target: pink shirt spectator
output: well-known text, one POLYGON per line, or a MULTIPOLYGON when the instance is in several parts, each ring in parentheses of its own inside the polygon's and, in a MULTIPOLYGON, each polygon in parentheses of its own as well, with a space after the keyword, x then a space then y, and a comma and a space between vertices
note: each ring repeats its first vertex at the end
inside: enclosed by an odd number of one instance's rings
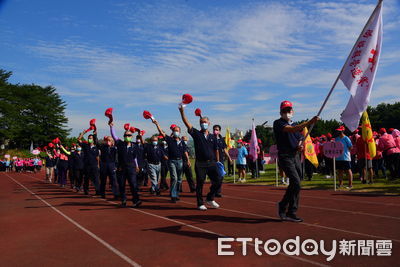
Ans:
POLYGON ((382 151, 384 155, 390 155, 396 153, 400 153, 400 148, 397 147, 394 139, 393 136, 386 133, 384 133, 379 139, 379 141, 378 148, 382 151))

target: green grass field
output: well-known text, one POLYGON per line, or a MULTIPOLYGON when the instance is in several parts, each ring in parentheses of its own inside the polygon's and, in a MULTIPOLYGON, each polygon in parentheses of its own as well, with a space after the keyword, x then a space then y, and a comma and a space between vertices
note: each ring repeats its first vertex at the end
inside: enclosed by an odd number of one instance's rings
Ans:
MULTIPOLYGON (((400 195, 400 179, 392 180, 394 181, 381 178, 379 179, 375 179, 373 184, 362 184, 359 178, 359 174, 355 174, 353 180, 353 187, 351 190, 343 188, 336 190, 341 191, 359 192, 368 193, 375 193, 395 195, 400 195)), ((260 174, 260 177, 256 179, 251 179, 251 174, 247 174, 246 179, 246 184, 252 184, 276 186, 275 165, 264 165, 265 172, 260 174)), ((309 189, 334 190, 334 183, 333 178, 326 179, 324 175, 318 174, 314 174, 311 181, 303 180, 302 183, 302 189, 309 189)), ((223 179, 225 183, 233 183, 234 179, 233 176, 227 176, 223 179)), ((345 177, 344 182, 344 186, 348 186, 348 181, 345 177)), ((280 178, 278 178, 280 187, 287 187, 280 183, 280 178)), ((237 174, 236 179, 237 181, 237 174)))

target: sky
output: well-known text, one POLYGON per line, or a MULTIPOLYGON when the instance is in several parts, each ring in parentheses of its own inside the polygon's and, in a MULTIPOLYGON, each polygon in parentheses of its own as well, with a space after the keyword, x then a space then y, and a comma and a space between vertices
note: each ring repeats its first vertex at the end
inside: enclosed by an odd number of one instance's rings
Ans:
MULTIPOLYGON (((67 104, 66 111, 72 136, 89 127, 89 120, 96 117, 100 136, 108 134, 107 118, 103 115, 106 108, 113 107, 116 126, 120 135, 125 122, 152 134, 156 127, 142 117, 143 110, 149 110, 166 130, 173 123, 183 126, 177 107, 183 93, 193 94, 194 100, 185 110, 193 125, 199 126, 193 110, 200 108, 213 124, 245 130, 251 128, 252 117, 257 125, 266 121, 270 124, 279 117, 279 105, 282 100, 294 102, 295 120, 310 118, 316 114, 343 65, 346 58, 377 2, 369 0, 300 0, 296 1, 194 0, 127 1, 117 0, 58 1, 50 0, 0 0, 0 68, 14 72, 10 82, 54 86, 67 104)), ((400 0, 385 0, 383 6, 383 45, 380 63, 371 96, 371 105, 400 101, 400 0)), ((340 81, 321 115, 322 119, 339 119, 350 95, 340 81)))

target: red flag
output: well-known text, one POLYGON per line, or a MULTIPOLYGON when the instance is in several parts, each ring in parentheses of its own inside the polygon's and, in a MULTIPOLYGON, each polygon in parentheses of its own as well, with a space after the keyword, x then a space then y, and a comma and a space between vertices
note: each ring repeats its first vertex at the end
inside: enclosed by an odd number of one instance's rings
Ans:
POLYGON ((140 135, 143 136, 145 136, 143 135, 147 132, 145 130, 141 130, 143 131, 140 131, 140 135))
POLYGON ((130 125, 131 124, 128 123, 124 124, 124 127, 125 131, 129 130, 130 126, 130 125))
POLYGON ((129 128, 129 132, 130 131, 133 133, 138 130, 136 128, 132 126, 132 127, 129 128))

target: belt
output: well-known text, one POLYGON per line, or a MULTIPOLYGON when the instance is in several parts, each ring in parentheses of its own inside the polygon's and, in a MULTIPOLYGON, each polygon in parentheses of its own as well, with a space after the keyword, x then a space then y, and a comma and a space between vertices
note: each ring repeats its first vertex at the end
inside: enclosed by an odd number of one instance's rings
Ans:
POLYGON ((148 163, 153 165, 157 165, 161 163, 159 162, 151 162, 149 161, 148 163))

